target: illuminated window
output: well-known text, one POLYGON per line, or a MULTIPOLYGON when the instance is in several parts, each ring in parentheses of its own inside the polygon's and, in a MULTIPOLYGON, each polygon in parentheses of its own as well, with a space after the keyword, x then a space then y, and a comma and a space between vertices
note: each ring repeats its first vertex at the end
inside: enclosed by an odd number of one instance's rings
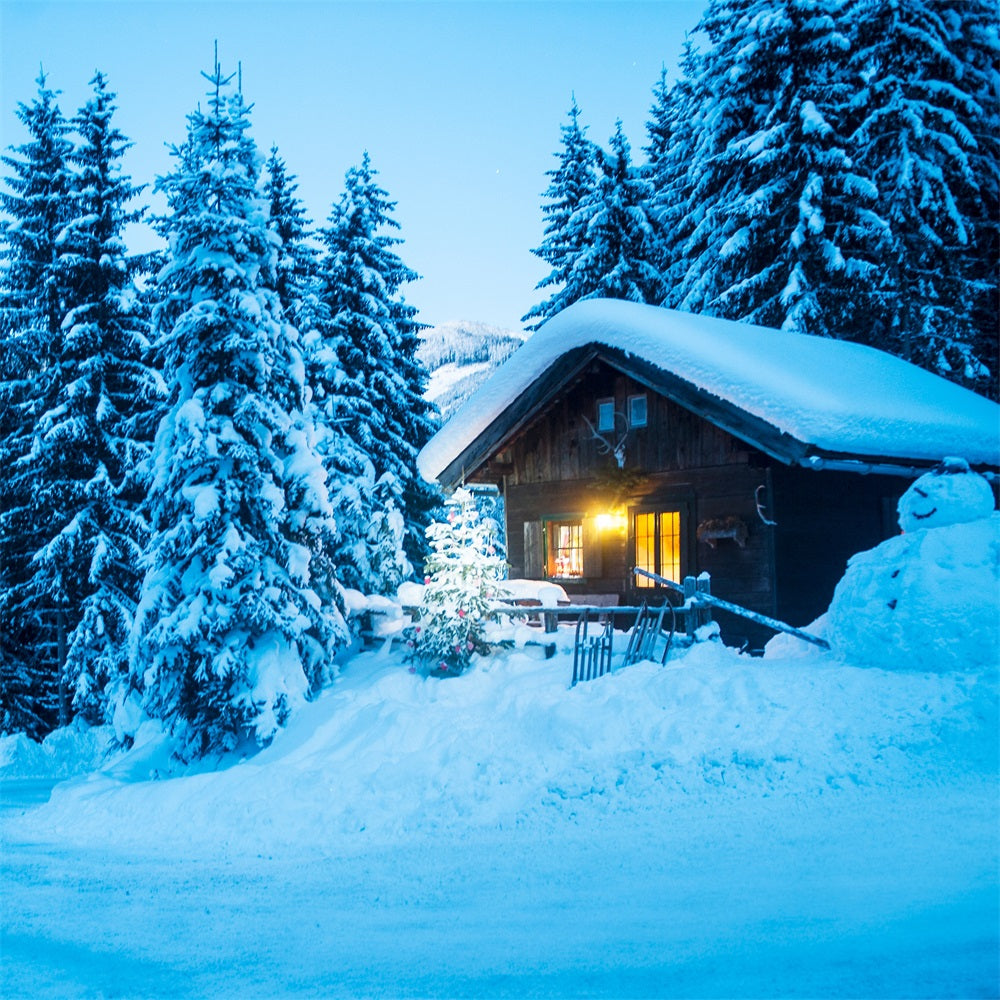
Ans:
POLYGON ((615 413, 615 405, 613 397, 599 400, 597 401, 597 428, 599 432, 614 431, 615 413))
MULTIPOLYGON (((634 514, 635 566, 657 574, 675 582, 681 582, 681 512, 676 511, 642 512, 634 514)), ((643 576, 636 576, 636 586, 641 587, 655 587, 655 582, 643 576)))
POLYGON ((583 576, 583 530, 582 521, 558 521, 552 520, 546 522, 545 530, 546 546, 546 576, 553 578, 579 578, 583 576))
POLYGON ((645 394, 629 396, 628 403, 629 423, 630 427, 643 427, 647 425, 647 398, 645 394))

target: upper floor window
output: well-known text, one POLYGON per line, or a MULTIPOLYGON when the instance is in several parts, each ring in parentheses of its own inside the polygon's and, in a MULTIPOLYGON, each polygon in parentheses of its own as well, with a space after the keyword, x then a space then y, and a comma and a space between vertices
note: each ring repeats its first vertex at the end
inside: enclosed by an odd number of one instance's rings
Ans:
POLYGON ((613 398, 605 398, 597 401, 597 428, 598 432, 606 432, 614 430, 615 416, 615 402, 613 398))
POLYGON ((628 412, 629 426, 633 428, 647 426, 648 418, 647 396, 643 394, 629 396, 628 401, 628 412))

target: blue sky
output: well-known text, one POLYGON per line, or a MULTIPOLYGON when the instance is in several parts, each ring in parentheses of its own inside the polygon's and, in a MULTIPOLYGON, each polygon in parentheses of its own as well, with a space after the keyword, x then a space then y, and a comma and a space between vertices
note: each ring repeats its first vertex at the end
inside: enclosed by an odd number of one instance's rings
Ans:
POLYGON ((637 156, 646 140, 644 125, 661 65, 675 71, 686 31, 694 30, 702 0, 649 0, 645 2, 360 2, 245 0, 101 0, 0 0, 0 144, 5 148, 25 138, 14 112, 19 101, 31 101, 41 63, 68 117, 86 100, 94 69, 101 69, 118 95, 118 125, 136 144, 125 165, 136 182, 149 182, 172 166, 167 144, 183 140, 186 117, 207 89, 199 71, 211 69, 215 39, 224 71, 242 61, 244 94, 254 105, 254 136, 264 153, 275 142, 299 182, 299 192, 314 220, 323 221, 341 190, 344 173, 367 149, 397 207, 405 262, 424 276, 405 291, 425 323, 471 319, 513 327, 541 295, 533 289, 547 268, 529 252, 542 238, 540 203, 574 91, 591 138, 605 144, 620 116, 637 156))

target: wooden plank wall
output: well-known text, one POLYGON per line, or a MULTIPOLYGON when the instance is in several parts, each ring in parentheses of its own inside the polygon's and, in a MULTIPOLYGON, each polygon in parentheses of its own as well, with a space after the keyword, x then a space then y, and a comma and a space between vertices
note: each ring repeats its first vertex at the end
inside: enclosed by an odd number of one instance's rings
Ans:
POLYGON ((818 472, 806 469, 777 466, 773 469, 775 536, 775 560, 778 589, 777 617, 794 625, 806 625, 825 611, 851 556, 871 548, 900 531, 895 519, 896 503, 912 481, 906 478, 878 475, 865 476, 844 472, 818 472))
POLYGON ((540 518, 582 517, 591 555, 585 567, 586 580, 564 583, 567 593, 615 593, 628 604, 649 594, 635 587, 631 570, 634 550, 630 518, 628 530, 596 530, 596 515, 611 508, 630 510, 640 507, 665 510, 679 508, 685 512, 682 573, 712 573, 714 593, 766 614, 775 614, 773 539, 757 513, 753 490, 768 483, 768 460, 755 449, 617 371, 597 362, 499 457, 508 472, 505 483, 509 559, 513 576, 542 572, 541 565, 525 555, 525 538, 538 539, 540 518), (635 474, 631 483, 617 482, 612 457, 600 454, 599 444, 583 417, 597 425, 596 400, 614 395, 617 409, 625 412, 629 394, 647 394, 648 426, 631 430, 626 445, 626 468, 635 474), (744 546, 731 539, 719 539, 714 546, 696 539, 697 526, 705 520, 739 518, 748 531, 744 546))
MULTIPOLYGON (((597 540, 598 558, 589 560, 590 574, 584 581, 565 584, 568 593, 618 593, 622 602, 632 603, 643 596, 630 574, 634 549, 630 531, 596 533, 594 518, 611 507, 672 509, 684 503, 687 516, 683 549, 683 574, 710 572, 715 595, 797 626, 807 625, 825 610, 850 556, 874 545, 895 532, 894 503, 910 483, 904 479, 790 468, 597 360, 536 421, 497 457, 504 472, 511 575, 542 574, 541 564, 525 566, 525 522, 530 536, 539 537, 541 517, 583 517, 589 541, 597 540), (637 474, 624 490, 610 456, 600 455, 599 444, 583 417, 597 423, 597 400, 613 395, 618 409, 624 412, 629 394, 647 393, 649 426, 632 430, 626 443, 626 468, 637 474), (747 529, 746 545, 720 538, 714 547, 695 538, 699 523, 730 518, 739 519, 747 529), (768 517, 778 525, 769 527, 758 514, 755 492, 760 486, 768 517)), ((726 641, 758 648, 771 634, 739 619, 720 616, 726 641)))

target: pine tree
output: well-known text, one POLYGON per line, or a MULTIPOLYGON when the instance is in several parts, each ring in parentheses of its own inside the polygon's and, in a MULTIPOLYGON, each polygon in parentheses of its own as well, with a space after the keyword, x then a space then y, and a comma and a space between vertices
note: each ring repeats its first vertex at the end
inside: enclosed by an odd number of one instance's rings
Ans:
POLYGON ((54 403, 56 382, 51 373, 60 354, 65 295, 59 260, 59 239, 68 218, 68 158, 72 145, 56 96, 42 72, 37 80, 38 92, 31 104, 18 104, 17 115, 30 138, 1 159, 11 173, 5 180, 9 191, 0 194, 4 214, 0 268, 0 636, 0 682, 5 704, 4 728, 22 728, 39 737, 68 716, 69 698, 59 684, 61 655, 65 641, 65 622, 58 622, 59 610, 40 606, 29 589, 32 572, 31 560, 42 544, 47 515, 40 507, 33 470, 37 423, 54 403))
POLYGON ((277 147, 272 147, 266 166, 266 177, 264 191, 269 207, 269 227, 280 239, 277 265, 275 269, 275 289, 286 317, 303 333, 315 325, 317 305, 315 292, 318 264, 318 253, 310 241, 311 222, 301 201, 296 194, 298 186, 294 175, 288 173, 284 160, 280 157, 277 147))
POLYGON ((499 585, 505 574, 506 566, 497 538, 497 524, 489 518, 481 518, 473 495, 463 488, 455 491, 445 503, 446 521, 433 523, 427 531, 432 551, 426 563, 425 589, 418 616, 419 623, 409 631, 409 657, 430 671, 442 674, 459 674, 469 666, 473 654, 490 652, 485 628, 494 615, 491 609, 495 602, 499 585))
POLYGON ((619 121, 610 142, 610 153, 601 152, 599 159, 600 174, 594 190, 584 201, 574 217, 585 224, 586 240, 567 274, 566 283, 561 293, 565 304, 590 297, 601 297, 660 304, 665 296, 664 282, 656 263, 659 252, 660 229, 648 211, 653 187, 643 172, 633 165, 629 145, 619 121))
POLYGON ((418 278, 393 251, 402 240, 386 231, 400 228, 392 215, 395 205, 376 181, 377 175, 366 152, 360 166, 347 170, 344 191, 321 234, 324 247, 321 298, 330 317, 324 347, 339 368, 340 385, 328 395, 327 426, 336 426, 349 442, 348 449, 332 457, 336 468, 334 475, 342 485, 337 498, 337 523, 342 537, 338 563, 344 584, 371 593, 392 593, 398 583, 401 552, 384 559, 385 546, 373 553, 367 541, 371 524, 400 511, 406 524, 405 556, 411 562, 422 561, 424 535, 437 495, 416 473, 416 455, 435 430, 432 406, 423 399, 428 376, 417 356, 421 325, 400 292, 403 285, 418 278))
POLYGON ((888 246, 878 259, 881 276, 883 346, 892 352, 958 381, 975 385, 991 377, 976 350, 978 335, 974 322, 979 297, 989 293, 981 286, 982 267, 973 248, 977 237, 975 222, 968 217, 969 205, 982 204, 986 211, 974 164, 976 141, 970 123, 986 129, 988 118, 967 85, 977 79, 954 53, 956 41, 949 27, 951 5, 933 0, 856 0, 847 11, 858 35, 850 66, 864 83, 851 107, 856 125, 852 141, 859 167, 878 185, 880 210, 892 230, 888 246))
POLYGON ((948 22, 951 49, 963 66, 962 84, 973 101, 959 104, 957 109, 974 142, 968 157, 976 185, 965 190, 960 208, 972 231, 964 266, 978 293, 974 296, 972 315, 973 337, 972 352, 985 369, 966 383, 993 399, 1000 398, 1000 294, 1000 45, 995 4, 986 0, 968 0, 959 5, 945 5, 942 15, 948 22))
POLYGON ((552 271, 535 286, 539 289, 555 286, 560 286, 548 299, 532 308, 522 319, 533 330, 574 301, 566 292, 576 260, 587 245, 585 223, 578 213, 584 202, 592 196, 597 180, 597 147, 586 136, 587 127, 580 124, 580 111, 574 95, 569 113, 569 123, 561 126, 562 148, 556 155, 559 160, 558 168, 546 172, 551 179, 544 196, 547 200, 541 207, 545 222, 543 243, 532 252, 552 267, 552 271))
POLYGON ((140 191, 121 171, 120 162, 129 143, 113 123, 114 97, 100 72, 92 79, 93 95, 72 122, 80 139, 69 159, 72 166, 67 199, 72 215, 60 236, 60 262, 68 311, 62 323, 59 354, 50 367, 55 404, 39 418, 32 472, 45 541, 35 555, 29 588, 40 605, 61 608, 67 634, 65 662, 60 665, 74 694, 74 708, 94 721, 103 721, 106 685, 121 683, 127 672, 127 646, 138 588, 140 555, 147 531, 138 510, 145 493, 143 470, 153 433, 152 418, 161 396, 162 381, 146 364, 148 324, 132 280, 137 264, 127 256, 123 238, 126 225, 139 219, 143 212, 127 208, 140 191))
POLYGON ((866 339, 879 298, 877 256, 888 232, 876 209, 877 188, 854 168, 842 126, 851 94, 846 65, 851 43, 832 14, 813 0, 784 0, 780 4, 752 2, 712 4, 705 20, 716 30, 716 44, 705 62, 707 91, 721 93, 724 111, 705 116, 714 133, 705 140, 708 159, 699 164, 688 207, 698 206, 701 220, 686 249, 691 262, 681 302, 685 308, 804 333, 866 339), (727 113, 739 108, 740 116, 734 121, 727 113))
POLYGON ((135 632, 132 669, 148 712, 165 720, 178 739, 181 756, 235 748, 244 738, 266 743, 295 707, 315 692, 330 674, 331 654, 346 632, 338 608, 322 603, 311 580, 331 515, 324 471, 316 458, 305 410, 304 370, 296 329, 284 321, 274 286, 278 238, 267 229, 266 204, 258 195, 260 157, 249 133, 249 109, 216 64, 209 80, 207 109, 189 114, 187 141, 174 151, 177 166, 156 184, 166 195, 171 213, 159 223, 172 255, 158 282, 160 301, 153 317, 171 400, 156 437, 150 505, 153 532, 135 632))
POLYGON ((681 62, 682 71, 678 80, 669 87, 665 69, 653 89, 653 100, 647 125, 648 144, 644 148, 647 159, 645 173, 652 186, 648 210, 658 229, 657 253, 654 261, 663 279, 665 296, 661 304, 673 309, 679 305, 681 288, 687 267, 685 245, 699 220, 697 210, 691 202, 692 168, 698 147, 699 134, 694 124, 706 95, 698 95, 700 56, 692 42, 687 40, 681 62))

